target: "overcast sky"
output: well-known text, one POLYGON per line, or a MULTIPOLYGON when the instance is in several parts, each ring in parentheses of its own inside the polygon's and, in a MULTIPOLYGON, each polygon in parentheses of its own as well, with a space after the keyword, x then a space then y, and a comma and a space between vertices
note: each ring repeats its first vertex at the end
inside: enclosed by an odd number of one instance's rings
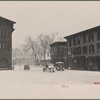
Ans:
POLYGON ((53 32, 59 32, 59 36, 64 37, 70 34, 71 34, 85 30, 96 26, 100 25, 100 2, 98 1, 18 1, 0 1, 0 16, 7 18, 16 22, 15 26, 14 24, 15 30, 12 36, 12 42, 13 48, 17 47, 19 44, 23 44, 24 42, 25 37, 30 35, 31 37, 35 39, 37 34, 49 34, 53 32))

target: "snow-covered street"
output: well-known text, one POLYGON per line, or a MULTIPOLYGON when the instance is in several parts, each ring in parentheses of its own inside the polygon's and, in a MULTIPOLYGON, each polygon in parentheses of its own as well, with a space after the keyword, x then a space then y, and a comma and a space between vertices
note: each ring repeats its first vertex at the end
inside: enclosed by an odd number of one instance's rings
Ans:
POLYGON ((10 71, 12 70, 6 71, 0 71, 0 98, 7 99, 17 99, 15 98, 22 99, 59 99, 66 99, 66 98, 70 99, 81 98, 85 99, 89 98, 96 99, 100 97, 100 84, 97 85, 94 84, 94 82, 98 82, 100 83, 100 72, 92 71, 80 71, 74 70, 56 71, 55 73, 45 72, 42 71, 42 68, 37 67, 39 68, 34 67, 36 68, 31 68, 31 69, 26 71, 22 69, 21 70, 17 69, 10 71))
POLYGON ((22 69, 21 70, 17 69, 16 69, 13 71, 9 70, 11 71, 0 71, 0 84, 30 84, 45 85, 63 85, 61 84, 70 85, 93 85, 95 81, 96 82, 100 82, 100 72, 98 71, 99 72, 95 71, 85 71, 69 70, 61 71, 57 71, 53 73, 48 72, 44 72, 43 73, 42 68, 31 68, 30 70, 26 70, 26 71, 22 69))

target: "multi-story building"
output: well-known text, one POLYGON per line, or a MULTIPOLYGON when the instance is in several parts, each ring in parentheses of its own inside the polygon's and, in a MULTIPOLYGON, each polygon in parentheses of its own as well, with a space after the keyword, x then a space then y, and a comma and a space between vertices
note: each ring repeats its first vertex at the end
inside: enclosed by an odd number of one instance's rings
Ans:
POLYGON ((13 26, 15 23, 15 22, 2 17, 0 17, 0 69, 12 69, 12 33, 14 30, 13 26))
POLYGON ((67 41, 67 45, 68 61, 68 66, 72 69, 77 69, 92 70, 100 70, 100 26, 98 26, 96 27, 82 31, 68 36, 64 37, 67 41))
MULTIPOLYGON (((68 64, 67 63, 67 57, 66 44, 68 43, 64 42, 52 42, 54 43, 50 44, 51 50, 50 48, 51 59, 51 63, 55 64, 57 62, 64 62, 64 64, 68 64)), ((65 65, 65 69, 67 66, 65 65)))

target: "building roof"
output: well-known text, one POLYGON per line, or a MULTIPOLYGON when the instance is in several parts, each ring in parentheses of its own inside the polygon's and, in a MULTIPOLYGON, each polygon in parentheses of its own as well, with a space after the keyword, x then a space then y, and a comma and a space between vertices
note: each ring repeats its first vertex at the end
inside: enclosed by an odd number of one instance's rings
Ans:
POLYGON ((94 31, 100 29, 100 25, 89 29, 87 29, 85 30, 80 32, 69 35, 64 37, 65 38, 75 35, 88 32, 90 31, 94 31))
POLYGON ((66 46, 66 43, 68 42, 64 42, 56 41, 58 42, 54 42, 50 44, 51 47, 57 45, 66 46))
POLYGON ((10 20, 0 16, 0 20, 5 20, 14 24, 17 22, 15 22, 10 20))

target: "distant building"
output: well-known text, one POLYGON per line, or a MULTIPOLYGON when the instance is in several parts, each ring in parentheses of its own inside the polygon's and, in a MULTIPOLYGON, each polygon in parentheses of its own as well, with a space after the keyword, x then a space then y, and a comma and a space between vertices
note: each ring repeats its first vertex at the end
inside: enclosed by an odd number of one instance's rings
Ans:
MULTIPOLYGON (((51 57, 51 61, 54 65, 56 62, 65 62, 63 63, 67 64, 67 53, 66 48, 67 42, 62 42, 58 41, 60 42, 55 42, 51 44, 50 45, 51 49, 50 50, 51 57)), ((67 67, 67 65, 64 66, 67 67)))
POLYGON ((12 69, 12 33, 14 30, 13 26, 15 23, 15 22, 5 18, 1 17, 0 18, 0 69, 12 69))
POLYGON ((49 63, 50 63, 50 52, 48 50, 45 54, 45 59, 44 61, 44 56, 41 57, 40 61, 40 65, 44 65, 43 66, 49 63))
POLYGON ((34 65, 35 63, 34 58, 30 57, 32 56, 28 56, 24 55, 26 56, 22 55, 17 57, 13 60, 13 64, 15 64, 12 66, 16 65, 23 66, 27 64, 30 65, 34 65))
POLYGON ((82 31, 81 32, 77 33, 64 37, 67 41, 67 48, 68 50, 67 49, 68 57, 68 66, 72 67, 70 68, 72 69, 76 69, 91 70, 100 70, 100 26, 98 26, 96 27, 82 31))

